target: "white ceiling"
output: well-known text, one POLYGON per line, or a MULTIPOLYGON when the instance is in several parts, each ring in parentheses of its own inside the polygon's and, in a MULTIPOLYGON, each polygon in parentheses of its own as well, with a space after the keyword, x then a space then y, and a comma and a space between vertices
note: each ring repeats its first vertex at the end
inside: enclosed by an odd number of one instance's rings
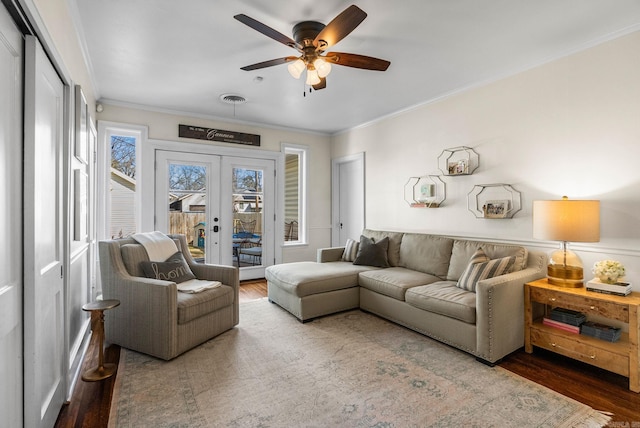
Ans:
POLYGON ((115 103, 237 121, 293 128, 330 134, 354 127, 461 90, 501 78, 640 29, 640 0, 402 0, 324 1, 298 0, 69 0, 79 21, 79 33, 85 41, 98 97, 105 103, 115 103), (315 20, 326 24, 351 4, 355 4, 369 15, 352 33, 329 50, 367 55, 389 60, 392 64, 386 72, 362 70, 334 65, 325 89, 305 94, 304 80, 294 80, 283 65, 247 72, 239 67, 298 53, 233 19, 234 14, 245 14, 290 37, 293 25, 303 20, 315 20), (243 95, 248 103, 236 106, 221 102, 219 96, 228 93, 243 95))

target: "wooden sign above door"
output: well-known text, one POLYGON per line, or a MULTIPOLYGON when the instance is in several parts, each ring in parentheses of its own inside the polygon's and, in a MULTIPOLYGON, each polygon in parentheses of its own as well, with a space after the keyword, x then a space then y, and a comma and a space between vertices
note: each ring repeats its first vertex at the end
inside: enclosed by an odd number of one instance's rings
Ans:
POLYGON ((179 124, 179 137, 196 139, 222 142, 255 146, 260 146, 260 135, 243 133, 212 128, 208 128, 179 124))

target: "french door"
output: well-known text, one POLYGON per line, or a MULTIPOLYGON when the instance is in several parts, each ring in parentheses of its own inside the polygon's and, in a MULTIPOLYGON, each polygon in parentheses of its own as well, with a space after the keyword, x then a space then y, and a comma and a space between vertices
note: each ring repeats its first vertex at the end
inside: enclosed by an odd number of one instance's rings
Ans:
POLYGON ((209 263, 239 266, 241 279, 264 278, 264 268, 273 262, 274 257, 275 167, 274 160, 161 150, 156 150, 155 195, 155 229, 171 233, 185 234, 192 254, 196 260, 209 263))
POLYGON ((184 234, 187 238, 191 252, 196 260, 209 263, 220 263, 220 208, 217 202, 221 199, 219 182, 221 157, 212 155, 197 155, 189 153, 156 150, 156 229, 173 234, 184 234))

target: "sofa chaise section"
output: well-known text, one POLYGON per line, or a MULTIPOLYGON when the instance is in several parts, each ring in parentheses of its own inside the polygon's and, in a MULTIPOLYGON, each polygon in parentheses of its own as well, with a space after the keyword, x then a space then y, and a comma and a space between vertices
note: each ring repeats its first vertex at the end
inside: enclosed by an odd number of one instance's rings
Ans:
POLYGON ((338 261, 325 263, 307 262, 300 262, 270 266, 265 273, 268 289, 268 297, 270 301, 277 304, 304 322, 317 317, 359 307, 358 273, 378 268, 367 266, 359 266, 338 261))

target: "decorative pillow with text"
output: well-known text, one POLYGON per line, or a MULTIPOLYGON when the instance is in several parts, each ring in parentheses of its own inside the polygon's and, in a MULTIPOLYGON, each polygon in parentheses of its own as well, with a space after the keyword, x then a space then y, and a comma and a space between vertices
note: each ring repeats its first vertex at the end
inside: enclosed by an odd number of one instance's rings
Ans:
POLYGON ((156 262, 146 261, 142 262, 142 268, 146 277, 155 279, 175 282, 176 284, 196 278, 183 256, 181 252, 177 252, 164 262, 156 262))

